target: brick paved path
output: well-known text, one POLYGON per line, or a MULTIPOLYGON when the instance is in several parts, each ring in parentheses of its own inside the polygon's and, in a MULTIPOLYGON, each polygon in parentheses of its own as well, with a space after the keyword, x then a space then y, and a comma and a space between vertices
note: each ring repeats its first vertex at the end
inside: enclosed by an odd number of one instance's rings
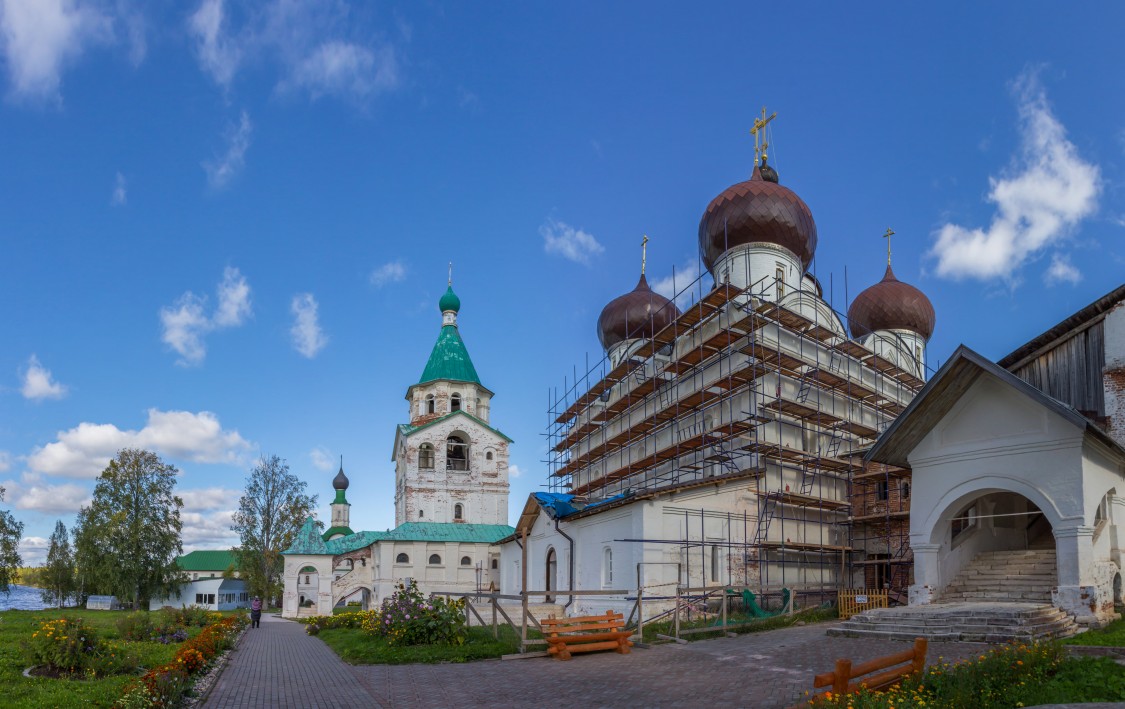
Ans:
POLYGON ((232 652, 227 666, 208 697, 205 706, 218 708, 297 707, 304 709, 368 707, 380 706, 355 679, 344 662, 320 640, 306 634, 304 625, 263 613, 260 628, 247 630, 237 648, 232 652))
MULTIPOLYGON (((303 626, 272 618, 268 626, 264 617, 261 635, 249 631, 208 701, 207 707, 422 707, 486 708, 574 706, 591 707, 745 707, 772 709, 800 702, 814 674, 830 670, 839 656, 861 661, 908 648, 907 644, 877 640, 826 637, 824 624, 637 650, 626 656, 609 653, 578 654, 569 663, 547 658, 438 665, 398 665, 346 666, 320 640, 303 635, 303 626), (255 677, 261 677, 264 688, 240 690, 255 677)), ((975 656, 988 647, 973 643, 933 643, 930 660, 943 656, 949 660, 975 656)))

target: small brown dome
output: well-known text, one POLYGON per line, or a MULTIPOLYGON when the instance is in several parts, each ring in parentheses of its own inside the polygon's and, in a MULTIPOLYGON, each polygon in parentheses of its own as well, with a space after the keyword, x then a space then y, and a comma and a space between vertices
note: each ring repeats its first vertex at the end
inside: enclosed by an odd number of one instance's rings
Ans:
POLYGON ((733 185, 712 200, 703 214, 699 228, 700 255, 707 268, 711 270, 728 248, 747 243, 764 242, 781 246, 796 255, 806 270, 811 263, 817 246, 817 230, 810 210, 800 197, 777 182, 776 171, 765 166, 766 174, 756 166, 750 180, 733 185))
POLYGON ((643 273, 635 290, 613 299, 602 311, 598 321, 598 335, 604 349, 608 351, 612 346, 625 340, 651 336, 676 319, 680 313, 677 307, 667 298, 651 290, 643 273))
POLYGON ((862 291, 854 300, 848 310, 849 327, 853 338, 865 336, 876 330, 904 329, 917 333, 928 341, 934 330, 937 316, 930 301, 918 288, 897 280, 889 263, 882 281, 862 291))

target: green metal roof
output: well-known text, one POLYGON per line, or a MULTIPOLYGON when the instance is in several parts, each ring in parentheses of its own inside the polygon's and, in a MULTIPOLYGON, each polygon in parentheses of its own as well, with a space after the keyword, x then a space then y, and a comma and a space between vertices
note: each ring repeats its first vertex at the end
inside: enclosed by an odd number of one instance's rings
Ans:
POLYGON ((197 550, 176 558, 176 563, 183 571, 224 571, 233 565, 238 566, 233 550, 197 550))
POLYGON ((418 384, 439 380, 461 381, 480 384, 479 378, 465 346, 460 336, 456 325, 444 325, 435 344, 418 384))
POLYGON ((298 532, 290 548, 282 553, 287 554, 328 554, 329 552, 319 530, 318 524, 314 518, 309 516, 298 532))
POLYGON ((408 424, 399 424, 399 430, 402 435, 407 436, 455 416, 461 415, 467 417, 501 437, 510 443, 514 442, 510 438, 495 428, 486 423, 479 418, 463 410, 459 410, 441 416, 419 426, 415 426, 408 424))
POLYGON ((325 531, 321 536, 324 541, 328 542, 333 535, 340 534, 346 536, 354 534, 353 530, 346 526, 334 526, 325 531))
POLYGON ((367 547, 377 542, 388 541, 421 541, 475 543, 494 543, 515 533, 514 528, 507 525, 419 522, 408 522, 386 532, 363 531, 325 542, 315 532, 315 525, 311 528, 319 544, 314 543, 298 545, 312 521, 311 517, 298 535, 298 541, 283 554, 308 554, 339 555, 367 547))
POLYGON ((407 522, 384 534, 379 541, 421 541, 483 543, 493 543, 514 533, 514 528, 507 525, 499 525, 423 522, 407 522))

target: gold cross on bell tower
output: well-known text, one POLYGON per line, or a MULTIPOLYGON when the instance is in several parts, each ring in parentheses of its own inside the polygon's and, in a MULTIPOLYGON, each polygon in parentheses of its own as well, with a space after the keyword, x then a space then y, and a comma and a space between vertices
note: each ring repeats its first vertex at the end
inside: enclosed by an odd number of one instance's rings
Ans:
POLYGON ((642 241, 642 268, 641 275, 644 276, 646 268, 647 246, 649 239, 645 234, 642 241))
POLYGON ((760 160, 764 158, 768 144, 765 139, 766 138, 764 129, 777 115, 776 111, 767 117, 767 109, 763 106, 761 110, 761 118, 755 118, 750 134, 754 136, 755 144, 755 165, 759 164, 760 160))
POLYGON ((887 240, 887 258, 888 268, 891 264, 891 236, 895 235, 894 231, 888 227, 885 232, 882 236, 887 240))

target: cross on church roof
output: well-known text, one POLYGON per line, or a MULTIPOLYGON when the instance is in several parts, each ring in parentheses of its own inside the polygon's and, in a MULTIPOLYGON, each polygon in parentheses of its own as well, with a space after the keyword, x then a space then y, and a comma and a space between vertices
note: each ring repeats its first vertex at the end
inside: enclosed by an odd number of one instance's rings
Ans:
POLYGON ((768 144, 765 140, 765 134, 764 129, 777 115, 776 111, 767 117, 767 110, 764 105, 761 110, 761 117, 754 120, 753 126, 750 131, 755 140, 755 164, 758 164, 759 160, 765 158, 765 152, 768 144))

